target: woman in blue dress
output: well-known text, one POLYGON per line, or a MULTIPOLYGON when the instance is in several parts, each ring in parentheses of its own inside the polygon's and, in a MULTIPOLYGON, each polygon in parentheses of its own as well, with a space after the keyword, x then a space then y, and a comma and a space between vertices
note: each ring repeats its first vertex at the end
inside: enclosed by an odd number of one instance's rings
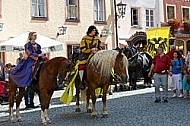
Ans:
POLYGON ((35 32, 30 32, 28 36, 28 41, 25 45, 25 52, 27 56, 28 57, 22 60, 21 60, 17 66, 11 70, 10 75, 11 78, 15 84, 19 87, 27 87, 31 86, 32 78, 33 73, 36 62, 39 59, 37 58, 43 56, 41 49, 41 46, 37 43, 35 41, 37 37, 37 33, 35 32))

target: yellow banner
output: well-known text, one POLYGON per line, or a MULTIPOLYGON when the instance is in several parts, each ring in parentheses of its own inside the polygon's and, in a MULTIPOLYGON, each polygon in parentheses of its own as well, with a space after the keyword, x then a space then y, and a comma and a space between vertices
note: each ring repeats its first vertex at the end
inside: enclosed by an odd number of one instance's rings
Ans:
POLYGON ((159 46, 162 46, 164 50, 164 53, 167 53, 169 49, 169 39, 170 27, 162 27, 158 28, 150 28, 146 30, 147 38, 147 51, 151 54, 149 55, 154 56, 156 53, 156 51, 159 46))

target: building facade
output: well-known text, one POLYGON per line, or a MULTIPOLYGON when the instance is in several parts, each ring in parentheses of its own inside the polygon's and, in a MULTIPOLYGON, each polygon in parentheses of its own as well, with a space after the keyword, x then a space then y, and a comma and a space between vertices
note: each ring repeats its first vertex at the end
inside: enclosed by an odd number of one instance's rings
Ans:
MULTIPOLYGON (((62 56, 66 57, 71 58, 72 50, 75 45, 79 45, 82 37, 86 34, 87 28, 91 25, 95 25, 101 34, 102 29, 107 29, 111 33, 113 33, 114 29, 114 18, 113 1, 103 0, 55 0, 57 1, 49 0, 18 0, 14 1, 10 0, 0 0, 0 23, 3 23, 3 28, 0 32, 0 42, 4 41, 28 31, 35 31, 40 34, 45 36, 62 42, 65 49, 61 51, 49 53, 49 57, 52 58, 56 56, 62 56), (66 34, 62 35, 58 35, 59 31, 58 27, 62 26, 67 27, 66 34)), ((115 47, 114 41, 115 37, 113 34, 111 34, 100 38, 103 44, 106 49, 111 49, 115 47)), ((5 53, 1 53, 1 60, 5 63, 10 62, 14 64, 19 52, 7 52, 5 53)))
MULTIPOLYGON (((118 27, 119 41, 131 41, 130 39, 132 35, 133 35, 137 32, 141 33, 146 31, 147 28, 157 27, 161 26, 160 21, 164 20, 163 11, 163 0, 122 0, 124 1, 122 2, 127 4, 126 10, 126 14, 124 18, 120 18, 118 21, 118 27)), ((121 0, 117 0, 118 3, 121 0)))
POLYGON ((187 51, 190 51, 190 29, 187 29, 186 25, 190 18, 190 0, 163 0, 163 6, 164 18, 164 22, 162 22, 162 26, 171 26, 171 27, 170 31, 171 35, 170 37, 172 38, 170 42, 170 44, 175 44, 177 49, 179 50, 183 50, 185 56, 187 53, 187 51))

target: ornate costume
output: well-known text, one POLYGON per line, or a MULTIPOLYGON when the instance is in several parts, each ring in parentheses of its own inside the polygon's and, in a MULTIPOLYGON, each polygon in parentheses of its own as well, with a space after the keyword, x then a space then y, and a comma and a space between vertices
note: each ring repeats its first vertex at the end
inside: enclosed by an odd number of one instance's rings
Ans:
POLYGON ((27 59, 25 59, 21 60, 17 66, 11 70, 10 75, 11 78, 15 84, 19 87, 26 87, 31 86, 32 78, 32 72, 33 72, 32 68, 35 64, 36 61, 38 57, 38 53, 39 54, 43 53, 41 51, 41 46, 39 44, 35 43, 27 42, 29 43, 25 44, 25 51, 28 56, 27 59))
POLYGON ((102 46, 101 41, 100 41, 98 36, 90 37, 92 36, 87 35, 83 37, 82 40, 80 44, 80 48, 82 53, 88 54, 88 57, 82 60, 80 60, 80 64, 86 64, 88 60, 93 54, 91 50, 93 48, 97 48, 98 50, 102 50, 102 46))

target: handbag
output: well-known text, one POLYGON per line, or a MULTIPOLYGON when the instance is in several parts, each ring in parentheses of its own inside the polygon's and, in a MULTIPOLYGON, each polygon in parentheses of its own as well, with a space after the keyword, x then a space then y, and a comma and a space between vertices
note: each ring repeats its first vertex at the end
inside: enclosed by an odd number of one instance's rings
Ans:
POLYGON ((78 59, 81 60, 83 60, 88 59, 88 58, 90 54, 89 53, 85 53, 81 52, 80 51, 78 59))

